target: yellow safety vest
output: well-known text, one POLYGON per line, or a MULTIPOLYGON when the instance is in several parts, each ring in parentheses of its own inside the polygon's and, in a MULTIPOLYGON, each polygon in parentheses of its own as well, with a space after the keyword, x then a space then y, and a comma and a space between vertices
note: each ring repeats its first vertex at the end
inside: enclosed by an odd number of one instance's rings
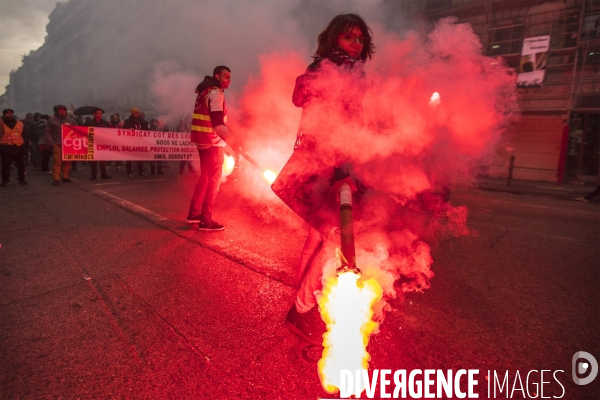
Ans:
MULTIPOLYGON (((215 86, 205 89, 200 93, 198 93, 193 116, 191 130, 191 142, 196 144, 200 147, 209 147, 215 144, 219 139, 212 125, 210 118, 208 106, 208 97, 211 90, 222 90, 215 86)), ((224 105, 224 121, 226 124, 227 118, 227 108, 225 103, 224 105)))

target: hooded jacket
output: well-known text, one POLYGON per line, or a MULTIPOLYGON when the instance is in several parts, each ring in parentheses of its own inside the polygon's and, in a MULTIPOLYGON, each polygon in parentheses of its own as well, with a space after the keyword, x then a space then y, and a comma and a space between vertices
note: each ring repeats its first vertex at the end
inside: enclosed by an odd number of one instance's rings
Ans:
POLYGON ((47 139, 47 143, 52 143, 62 147, 62 135, 61 133, 62 125, 66 124, 71 125, 78 125, 75 119, 67 115, 63 117, 58 114, 56 114, 50 118, 46 124, 45 133, 47 139))
MULTIPOLYGON (((297 77, 292 99, 293 105, 303 108, 295 148, 296 150, 302 142, 308 144, 316 142, 321 132, 326 132, 331 128, 328 124, 342 121, 350 125, 363 125, 363 115, 362 98, 367 86, 363 60, 357 60, 350 64, 345 62, 339 55, 329 52, 322 57, 316 58, 307 68, 305 73, 297 77), (322 111, 327 109, 327 114, 336 116, 330 120, 322 111), (331 89, 330 85, 336 85, 335 90, 331 89)), ((345 54, 339 50, 338 54, 345 54)))
MULTIPOLYGON (((358 60, 352 65, 345 64, 342 58, 334 53, 329 52, 322 57, 317 57, 308 67, 304 74, 297 77, 292 99, 294 106, 305 108, 310 101, 320 98, 327 98, 327 92, 324 96, 318 92, 319 85, 314 84, 315 81, 323 79, 322 74, 327 64, 336 66, 338 71, 347 73, 347 78, 352 80, 347 85, 347 89, 356 88, 363 91, 365 84, 364 61, 358 60)), ((356 90, 348 90, 349 95, 339 99, 345 102, 358 103, 362 100, 356 90)))
POLYGON ((221 125, 226 126, 227 118, 227 109, 224 94, 219 81, 215 78, 207 75, 202 82, 196 88, 197 96, 194 108, 191 129, 191 141, 196 144, 201 148, 205 148, 213 146, 225 147, 226 143, 216 132, 215 128, 221 125))
POLYGON ((123 126, 124 122, 119 117, 117 122, 113 122, 112 117, 111 115, 111 119, 109 122, 109 127, 112 128, 120 128, 123 126))

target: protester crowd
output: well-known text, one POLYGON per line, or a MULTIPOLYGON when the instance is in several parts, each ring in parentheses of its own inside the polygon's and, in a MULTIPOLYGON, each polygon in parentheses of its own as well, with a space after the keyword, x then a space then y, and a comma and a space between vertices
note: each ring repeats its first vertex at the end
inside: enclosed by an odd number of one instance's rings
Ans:
MULTIPOLYGON (((53 186, 59 186, 61 181, 65 183, 72 183, 71 172, 85 171, 80 165, 89 166, 91 171, 90 181, 98 179, 98 166, 101 179, 112 179, 108 169, 121 170, 124 163, 129 178, 134 178, 133 169, 134 161, 126 160, 112 162, 104 161, 62 161, 62 146, 61 133, 62 125, 76 125, 109 128, 120 128, 168 132, 170 128, 165 122, 155 119, 146 122, 145 113, 136 108, 131 108, 129 117, 123 121, 118 113, 111 114, 109 121, 105 119, 103 110, 96 108, 91 117, 76 116, 63 105, 56 105, 52 116, 38 112, 26 114, 25 118, 19 119, 11 108, 3 110, 0 128, 0 153, 2 169, 2 187, 9 185, 13 163, 16 167, 19 184, 28 185, 26 178, 29 165, 35 171, 53 176, 53 186)), ((146 163, 148 163, 151 175, 163 175, 164 161, 135 161, 137 176, 147 177, 146 163)), ((190 132, 191 118, 187 117, 179 120, 177 132, 190 132)), ((179 175, 183 175, 185 168, 185 161, 180 161, 179 175)), ((195 173, 191 163, 189 163, 189 172, 195 173)))

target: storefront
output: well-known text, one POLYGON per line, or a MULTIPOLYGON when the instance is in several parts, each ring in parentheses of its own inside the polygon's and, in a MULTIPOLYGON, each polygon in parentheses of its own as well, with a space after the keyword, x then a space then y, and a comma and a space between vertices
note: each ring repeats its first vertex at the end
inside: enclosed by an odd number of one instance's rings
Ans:
POLYGON ((568 181, 582 183, 599 183, 600 151, 600 114, 597 109, 585 111, 578 108, 571 113, 569 142, 565 172, 568 181))

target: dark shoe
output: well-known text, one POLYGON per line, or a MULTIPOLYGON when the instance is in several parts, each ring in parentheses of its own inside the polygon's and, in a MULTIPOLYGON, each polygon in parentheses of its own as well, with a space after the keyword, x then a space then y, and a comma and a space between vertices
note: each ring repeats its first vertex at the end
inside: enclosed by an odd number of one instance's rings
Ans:
POLYGON ((147 174, 143 172, 138 174, 142 177, 147 177, 147 174))
POLYGON ((288 313, 286 318, 285 325, 294 333, 313 345, 322 346, 323 339, 323 335, 326 331, 326 327, 316 306, 306 313, 299 313, 294 303, 288 313))
POLYGON ((157 174, 160 175, 164 175, 164 172, 162 171, 158 171, 157 174))
POLYGON ((194 216, 190 214, 189 214, 186 219, 186 221, 188 224, 192 224, 199 223, 201 220, 199 215, 194 216))
POLYGON ((574 199, 576 201, 587 203, 590 202, 584 197, 579 197, 574 199))
POLYGON ((22 185, 26 185, 29 183, 24 179, 20 180, 19 179, 19 184, 22 185))
POLYGON ((199 231, 220 231, 224 230, 224 226, 217 223, 213 221, 212 221, 208 223, 204 223, 200 222, 198 228, 199 231))
POLYGON ((53 186, 59 186, 60 182, 59 180, 54 180, 53 182, 53 186))
POLYGON ((106 175, 102 175, 101 178, 102 179, 113 179, 113 177, 107 174, 106 175))
POLYGON ((65 183, 72 183, 73 181, 72 179, 68 178, 64 178, 61 180, 65 183))
POLYGON ((8 186, 9 182, 2 182, 0 185, 0 187, 4 187, 8 186))
POLYGON ((92 176, 91 175, 90 180, 97 180, 97 177, 96 176, 92 176))

